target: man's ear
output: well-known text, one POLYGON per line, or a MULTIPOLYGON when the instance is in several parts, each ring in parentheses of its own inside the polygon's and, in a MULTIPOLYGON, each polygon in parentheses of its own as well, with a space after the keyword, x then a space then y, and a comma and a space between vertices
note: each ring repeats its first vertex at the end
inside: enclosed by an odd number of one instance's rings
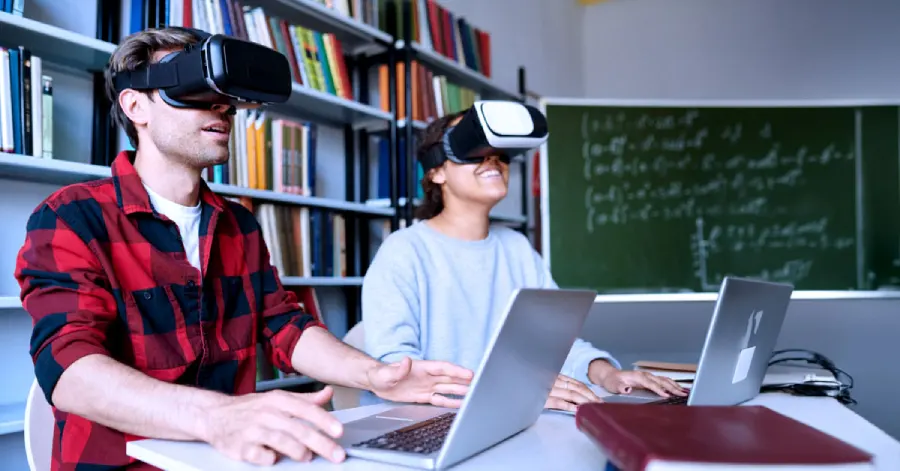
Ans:
POLYGON ((146 125, 150 119, 149 101, 149 97, 144 93, 131 89, 126 89, 119 94, 118 101, 120 107, 128 118, 133 122, 135 126, 146 125))

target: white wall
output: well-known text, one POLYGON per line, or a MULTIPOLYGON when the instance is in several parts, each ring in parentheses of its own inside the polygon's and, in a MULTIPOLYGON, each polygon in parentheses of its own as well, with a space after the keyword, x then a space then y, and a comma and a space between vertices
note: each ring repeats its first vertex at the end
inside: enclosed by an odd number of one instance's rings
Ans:
MULTIPOLYGON (((581 96, 584 92, 581 62, 582 54, 582 25, 578 17, 582 10, 574 0, 440 0, 443 6, 456 14, 464 16, 470 23, 489 32, 491 36, 492 77, 500 85, 509 90, 518 91, 518 68, 523 65, 526 70, 526 85, 528 90, 550 96, 581 96)), ((494 211, 504 215, 521 214, 521 174, 515 166, 510 175, 510 192, 506 199, 494 211)), ((532 197, 528 196, 528 214, 534 216, 532 197)), ((529 181, 528 191, 531 195, 530 177, 532 166, 529 161, 526 177, 529 181)))
POLYGON ((766 0, 744 1, 700 0, 610 0, 600 4, 583 8, 583 75, 585 96, 593 97, 634 98, 745 98, 755 99, 900 98, 900 56, 895 52, 900 39, 900 3, 887 0, 852 2, 840 0, 766 0))
POLYGON ((582 53, 582 23, 578 20, 583 9, 573 0, 441 0, 441 4, 453 12, 465 16, 467 20, 491 34, 493 76, 499 84, 511 90, 517 90, 517 70, 519 66, 525 66, 528 88, 544 95, 580 95, 584 93, 583 77, 580 73, 582 53))
MULTIPOLYGON (((867 99, 900 100, 900 59, 895 46, 900 43, 900 2, 881 0, 858 2, 835 0, 767 0, 745 1, 701 0, 612 0, 582 9, 583 33, 582 70, 586 98, 685 99, 867 99)), ((896 315, 900 310, 900 300, 838 300, 792 303, 778 347, 817 349, 853 375, 860 404, 854 410, 895 437, 900 438, 900 414, 892 396, 900 385, 900 376, 885 371, 879 359, 891 358, 896 335, 883 332, 896 332, 896 315)), ((698 353, 711 306, 707 304, 636 302, 606 306, 606 314, 586 327, 585 336, 623 356, 647 355, 659 356, 672 351, 698 353)))

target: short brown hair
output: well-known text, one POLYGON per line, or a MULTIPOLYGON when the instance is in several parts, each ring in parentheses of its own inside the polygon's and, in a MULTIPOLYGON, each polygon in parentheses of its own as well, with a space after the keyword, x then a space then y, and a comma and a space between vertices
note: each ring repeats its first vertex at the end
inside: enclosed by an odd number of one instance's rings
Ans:
MULTIPOLYGON (((415 215, 416 219, 429 219, 439 214, 444 209, 442 187, 431 180, 435 169, 427 170, 421 181, 421 186, 423 190, 423 200, 416 208, 415 215)), ((417 150, 417 156, 421 160, 425 152, 435 145, 439 145, 446 131, 454 121, 464 115, 464 111, 448 114, 431 122, 425 130, 422 140, 417 150)))
POLYGON ((138 145, 138 138, 136 128, 118 104, 118 98, 113 81, 112 74, 117 72, 134 70, 149 63, 158 50, 181 49, 188 45, 198 42, 198 38, 189 31, 179 28, 145 29, 130 35, 123 39, 111 56, 105 74, 105 87, 106 95, 111 103, 111 116, 116 124, 123 127, 132 145, 136 149, 138 145))

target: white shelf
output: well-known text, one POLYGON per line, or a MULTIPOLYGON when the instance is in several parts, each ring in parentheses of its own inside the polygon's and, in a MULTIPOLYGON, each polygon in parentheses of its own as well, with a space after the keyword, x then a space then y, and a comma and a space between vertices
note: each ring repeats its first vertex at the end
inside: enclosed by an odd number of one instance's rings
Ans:
POLYGON ((514 224, 522 224, 527 222, 527 218, 522 215, 511 215, 491 214, 490 217, 493 220, 498 222, 514 224))
MULTIPOLYGON (((87 70, 102 70, 117 45, 82 35, 26 18, 5 13, 0 13, 0 44, 9 47, 26 46, 31 52, 51 62, 60 63, 87 70)), ((267 105, 274 110, 282 110, 291 116, 331 124, 354 124, 392 120, 392 115, 375 107, 312 89, 294 82, 292 89, 293 93, 286 103, 267 105)), ((342 15, 307 0, 280 0, 281 3, 295 4, 310 10, 325 10, 318 15, 324 19, 328 14, 340 20, 342 15)), ((362 25, 353 25, 353 31, 363 31, 362 25)), ((351 24, 358 22, 346 19, 351 24)))
MULTIPOLYGON (((516 224, 524 224, 527 220, 526 216, 522 215, 512 215, 490 214, 489 218, 497 222, 516 224)), ((390 208, 390 198, 380 198, 378 199, 368 199, 365 204, 372 207, 383 208, 390 208)), ((398 200, 398 205, 402 207, 406 205, 406 198, 401 196, 398 200)), ((419 204, 419 200, 414 200, 414 204, 419 204)))
POLYGON ((0 152, 0 178, 24 180, 33 182, 63 185, 105 178, 110 176, 110 169, 107 167, 55 159, 46 159, 25 155, 0 152))
POLYGON ((106 64, 109 56, 115 50, 115 45, 20 16, 0 12, 0 45, 10 47, 26 46, 32 53, 49 61, 67 65, 80 69, 100 71, 106 64))
POLYGON ((282 284, 287 287, 322 286, 361 286, 363 281, 363 277, 330 277, 326 276, 314 277, 293 277, 289 276, 281 278, 282 284))
POLYGON ((372 126, 383 127, 392 119, 392 115, 375 107, 351 100, 346 99, 302 85, 293 83, 293 93, 286 103, 266 105, 269 109, 298 118, 336 125, 372 126))
POLYGON ((260 0, 251 0, 251 3, 261 5, 270 14, 320 32, 332 33, 341 41, 346 53, 356 53, 360 48, 371 49, 385 49, 391 42, 391 36, 381 30, 342 14, 332 8, 325 7, 321 2, 310 0, 271 0, 264 2, 260 0))
MULTIPOLYGON (((422 130, 427 129, 428 123, 422 121, 414 120, 412 122, 412 126, 414 130, 422 130)), ((406 127, 407 120, 398 120, 398 127, 402 129, 406 127)))
POLYGON ((24 427, 25 402, 16 402, 18 403, 4 404, 0 404, 0 436, 7 434, 17 433, 23 431, 24 427))
MULTIPOLYGON (((46 159, 17 154, 0 153, 0 178, 25 180, 35 182, 62 185, 110 177, 109 167, 54 159, 46 159)), ((294 205, 314 207, 374 216, 390 216, 394 214, 394 210, 387 208, 374 208, 365 204, 327 198, 303 196, 215 183, 209 183, 210 188, 217 193, 226 196, 245 196, 257 200, 284 203, 294 205)))
POLYGON ((292 387, 300 385, 309 384, 313 382, 313 379, 306 376, 299 375, 297 376, 293 376, 282 378, 261 381, 257 382, 256 390, 259 392, 276 389, 292 387))
MULTIPOLYGON (((418 60, 426 65, 437 75, 445 75, 449 81, 463 87, 470 88, 479 93, 483 99, 507 99, 516 100, 520 98, 518 94, 502 87, 490 78, 442 55, 413 41, 411 45, 412 52, 418 60)), ((406 44, 402 39, 396 42, 396 48, 402 50, 406 44)))
MULTIPOLYGON (((390 121, 369 121, 361 124, 354 125, 354 130, 365 130, 372 134, 383 134, 389 131, 390 121)), ((428 123, 420 121, 413 121, 413 130, 420 131, 426 129, 428 123)), ((405 119, 401 119, 397 121, 398 134, 406 127, 408 121, 405 119)))
POLYGON ((301 206, 315 207, 343 212, 390 217, 396 212, 389 208, 373 208, 363 203, 349 202, 341 200, 317 197, 303 196, 286 193, 282 193, 265 190, 252 189, 238 186, 213 183, 209 183, 210 188, 217 193, 226 196, 244 196, 263 201, 275 202, 301 206))
POLYGON ((15 309, 22 309, 22 304, 18 296, 0 296, 0 310, 15 309))

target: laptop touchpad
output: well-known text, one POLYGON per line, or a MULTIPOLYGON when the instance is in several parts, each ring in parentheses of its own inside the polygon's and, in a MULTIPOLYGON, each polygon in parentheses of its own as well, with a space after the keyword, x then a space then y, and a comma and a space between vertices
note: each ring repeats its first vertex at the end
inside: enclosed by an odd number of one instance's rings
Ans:
POLYGON ((351 427, 355 430, 362 431, 389 431, 393 429, 398 429, 414 423, 414 420, 409 419, 389 418, 378 416, 370 416, 345 424, 345 427, 351 427))

